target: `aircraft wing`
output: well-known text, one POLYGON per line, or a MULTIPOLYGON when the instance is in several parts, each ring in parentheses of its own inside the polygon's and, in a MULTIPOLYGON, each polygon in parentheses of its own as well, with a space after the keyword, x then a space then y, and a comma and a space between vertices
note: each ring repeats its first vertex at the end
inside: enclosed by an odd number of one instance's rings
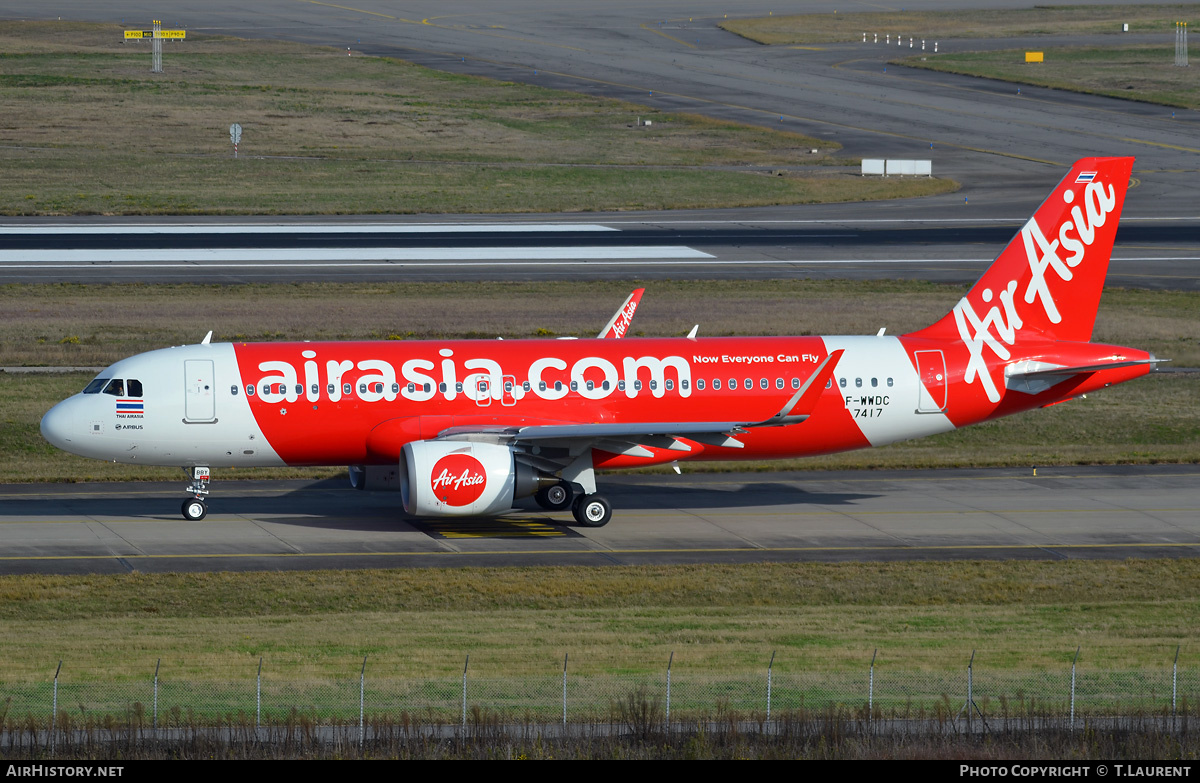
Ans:
POLYGON ((743 448, 744 444, 735 437, 755 428, 780 426, 801 423, 809 417, 843 353, 838 349, 825 358, 804 383, 773 416, 763 420, 648 422, 617 422, 522 425, 482 427, 471 426, 451 427, 439 433, 438 439, 477 439, 481 437, 513 444, 565 447, 574 453, 584 447, 592 447, 613 453, 649 457, 654 455, 645 446, 689 452, 692 448, 680 439, 729 448, 743 448))

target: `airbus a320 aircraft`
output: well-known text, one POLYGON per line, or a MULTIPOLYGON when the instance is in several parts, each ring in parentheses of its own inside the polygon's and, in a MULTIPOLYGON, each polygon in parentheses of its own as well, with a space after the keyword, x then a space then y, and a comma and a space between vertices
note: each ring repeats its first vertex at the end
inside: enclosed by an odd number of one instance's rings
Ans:
MULTIPOLYGON (((599 527, 610 521, 612 506, 597 490, 595 471, 699 460, 738 460, 810 456, 893 443, 1060 402, 1146 374, 1160 361, 1145 351, 1089 342, 1132 166, 1132 158, 1080 159, 975 285, 945 317, 926 329, 900 336, 877 336, 387 342, 201 344, 161 349, 119 361, 45 415, 40 429, 49 442, 75 454, 117 462, 183 466, 193 479, 181 511, 189 521, 204 518, 211 467, 349 465, 352 485, 365 489, 399 489, 405 511, 418 516, 504 515, 519 498, 532 495, 547 510, 571 509, 578 524, 599 527)), ((601 335, 620 336, 629 324, 619 315, 601 335)))

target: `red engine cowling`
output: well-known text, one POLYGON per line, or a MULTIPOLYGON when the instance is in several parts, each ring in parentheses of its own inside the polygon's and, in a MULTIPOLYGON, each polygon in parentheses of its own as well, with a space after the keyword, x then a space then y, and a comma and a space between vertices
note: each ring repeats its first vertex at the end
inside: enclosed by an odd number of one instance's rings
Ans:
POLYGON ((400 474, 403 505, 406 512, 415 515, 450 516, 483 516, 501 514, 511 509, 515 500, 533 494, 542 484, 558 482, 554 477, 541 476, 532 468, 516 460, 512 449, 504 445, 463 441, 414 441, 404 445, 400 458, 400 474))

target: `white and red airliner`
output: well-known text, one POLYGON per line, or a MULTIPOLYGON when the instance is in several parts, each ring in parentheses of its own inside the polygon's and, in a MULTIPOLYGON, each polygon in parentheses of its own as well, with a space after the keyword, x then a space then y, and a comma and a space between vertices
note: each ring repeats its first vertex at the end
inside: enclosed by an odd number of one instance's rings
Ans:
MULTIPOLYGON (((118 361, 45 415, 40 426, 47 441, 74 454, 117 462, 183 466, 192 480, 181 512, 190 521, 204 518, 211 467, 349 465, 352 484, 363 489, 399 489, 406 512, 420 516, 481 516, 507 513, 517 499, 531 495, 547 510, 571 509, 579 524, 599 527, 611 520, 611 504, 597 492, 595 470, 649 466, 693 460, 740 460, 810 456, 893 443, 1061 402, 1148 373, 1159 360, 1145 351, 1089 342, 1131 170, 1132 158, 1091 158, 1078 161, 972 289, 937 324, 905 335, 566 340, 279 343, 202 344, 161 349, 118 361)), ((600 336, 621 337, 633 312, 628 301, 600 336)))

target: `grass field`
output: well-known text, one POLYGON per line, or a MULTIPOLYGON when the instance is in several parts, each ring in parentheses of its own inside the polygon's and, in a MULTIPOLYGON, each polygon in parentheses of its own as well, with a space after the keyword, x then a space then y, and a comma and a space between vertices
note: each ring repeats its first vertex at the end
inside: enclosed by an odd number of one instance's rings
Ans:
POLYGON ((1172 42, 1165 41, 1154 46, 1088 47, 1058 47, 1045 49, 1043 63, 1025 64, 1025 49, 947 54, 924 57, 909 57, 896 61, 902 65, 1053 88, 1125 98, 1190 109, 1200 108, 1200 83, 1188 69, 1173 66, 1174 51, 1172 42))
POLYGON ((164 43, 164 74, 150 74, 147 44, 122 43, 122 28, 115 25, 0 22, 0 210, 9 215, 135 214, 281 214, 574 211, 700 207, 864 200, 945 192, 957 186, 946 180, 870 180, 820 169, 851 162, 834 157, 838 145, 797 134, 657 111, 644 106, 530 86, 437 72, 390 58, 346 57, 342 51, 282 42, 190 35, 186 41, 164 43), (239 159, 233 159, 228 128, 235 121, 244 127, 239 159))
POLYGON ((761 673, 774 650, 779 671, 864 671, 877 648, 881 667, 939 671, 964 669, 973 649, 981 669, 1063 669, 1081 645, 1088 668, 1167 668, 1178 644, 1184 667, 1200 665, 1190 639, 1199 620, 1200 560, 1125 561, 785 564, 578 568, 470 569, 234 574, 0 577, 0 619, 5 629, 5 663, 0 676, 6 682, 46 678, 63 659, 73 680, 145 678, 161 656, 166 679, 248 678, 262 655, 273 677, 355 677, 365 655, 378 676, 407 677, 461 674, 463 656, 470 652, 472 671, 481 676, 547 675, 560 670, 566 652, 576 674, 662 671, 672 651, 682 672, 761 673))
POLYGON ((863 33, 879 32, 881 40, 885 34, 935 39, 964 38, 997 38, 1048 35, 1080 35, 1119 34, 1123 23, 1128 23, 1131 33, 1163 32, 1165 39, 1172 35, 1176 21, 1196 20, 1195 4, 1148 4, 1133 6, 1064 6, 1040 5, 1033 8, 1015 9, 972 8, 959 10, 866 12, 784 15, 721 21, 718 26, 754 41, 766 44, 811 44, 861 41, 863 33))

